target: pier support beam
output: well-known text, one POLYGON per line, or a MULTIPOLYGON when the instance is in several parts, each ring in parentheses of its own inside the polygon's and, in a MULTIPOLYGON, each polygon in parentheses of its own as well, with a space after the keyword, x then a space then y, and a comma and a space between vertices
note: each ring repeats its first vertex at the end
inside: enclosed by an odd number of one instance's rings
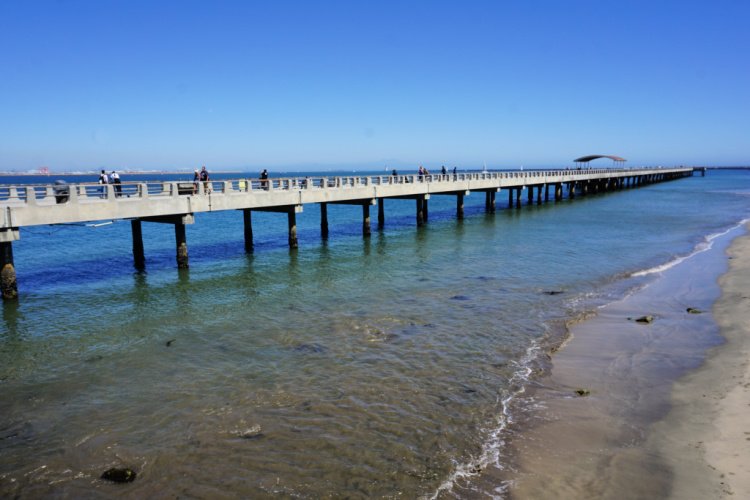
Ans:
MULTIPOLYGON (((14 264, 12 246, 12 242, 0 239, 0 288, 3 300, 8 301, 16 300, 18 297, 16 274, 14 264)), ((2 232, 4 237, 6 232, 2 232)))
MULTIPOLYGON (((194 223, 194 215, 190 212, 189 214, 148 217, 135 220, 138 224, 132 224, 134 252, 134 263, 137 268, 138 262, 138 253, 142 253, 142 236, 140 230, 140 221, 174 224, 176 247, 176 259, 178 268, 185 269, 189 267, 188 250, 186 236, 185 225, 194 223), (139 249, 136 249, 136 245, 140 245, 139 249)), ((141 263, 145 262, 145 258, 143 258, 141 263)))
POLYGON ((381 229, 384 227, 385 218, 384 211, 384 198, 380 198, 378 201, 378 228, 381 229))
POLYGON ((555 201, 559 201, 562 200, 563 196, 563 192, 562 183, 556 183, 555 186, 555 201))
POLYGON ((416 196, 416 217, 417 227, 425 225, 424 208, 424 203, 425 201, 423 196, 416 196))
POLYGON ((182 221, 174 223, 176 247, 176 257, 178 269, 185 269, 189 268, 189 261, 187 244, 186 239, 186 232, 185 225, 182 221))
POLYGON ((456 198, 456 217, 460 220, 464 218, 464 193, 460 192, 462 193, 457 193, 456 198))
POLYGON ((243 217, 244 239, 244 245, 246 253, 252 253, 254 248, 253 237, 252 222, 251 209, 243 209, 243 217))
POLYGON ((362 204, 363 220, 363 236, 368 238, 371 234, 370 215, 370 204, 362 204))
POLYGON ((494 213, 496 209, 496 190, 486 190, 485 193, 485 211, 488 213, 494 213))
POLYGON ((545 184, 544 187, 545 193, 544 197, 544 201, 547 202, 549 201, 549 184, 545 184))
POLYGON ((522 188, 520 187, 516 188, 515 187, 516 193, 516 208, 520 208, 521 206, 521 194, 522 188))
POLYGON ((132 244, 132 249, 135 268, 140 271, 145 269, 145 257, 142 233, 142 224, 140 219, 133 219, 131 222, 132 244))
POLYGON ((288 240, 290 249, 294 249, 298 248, 297 232, 296 217, 296 212, 293 206, 287 211, 288 225, 288 240))
POLYGON ((541 205, 542 203, 542 186, 541 184, 537 186, 537 205, 541 205))
POLYGON ((328 214, 327 208, 329 204, 325 203, 320 203, 320 221, 321 239, 327 239, 329 235, 328 214))
POLYGON ((296 213, 303 211, 303 205, 284 205, 282 206, 271 207, 253 208, 252 210, 265 212, 282 213, 287 214, 288 224, 288 240, 290 249, 294 249, 298 248, 297 234, 296 213))
POLYGON ((508 208, 512 208, 513 206, 513 188, 508 188, 508 208))
MULTIPOLYGON (((363 215, 363 222, 362 226, 363 230, 363 236, 368 238, 371 234, 370 213, 370 206, 378 204, 378 200, 375 198, 369 198, 365 199, 361 199, 349 201, 331 202, 332 203, 340 205, 356 205, 362 207, 363 215)), ((321 207, 321 214, 323 214, 323 210, 321 207)), ((326 211, 326 219, 327 217, 327 209, 326 211)))

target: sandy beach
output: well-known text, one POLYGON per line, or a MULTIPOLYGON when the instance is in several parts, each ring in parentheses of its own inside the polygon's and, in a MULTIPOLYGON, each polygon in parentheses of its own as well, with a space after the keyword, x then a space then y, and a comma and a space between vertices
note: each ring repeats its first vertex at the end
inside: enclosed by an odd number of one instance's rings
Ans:
POLYGON ((651 439, 652 444, 663 449, 674 474, 671 498, 750 498, 750 422, 747 417, 750 404, 750 286, 750 236, 736 239, 729 251, 730 271, 719 279, 722 295, 713 308, 713 314, 727 343, 712 350, 703 367, 675 382, 672 398, 673 409, 667 417, 656 425, 651 439))
POLYGON ((750 237, 740 228, 742 236, 722 242, 661 273, 647 287, 624 299, 601 308, 594 318, 571 326, 571 337, 552 358, 552 369, 532 391, 528 423, 516 426, 510 440, 512 463, 503 471, 485 470, 486 480, 504 479, 506 497, 515 498, 750 498, 750 428, 746 416, 750 398, 750 237), (644 315, 653 315, 653 323, 639 323, 633 320, 644 315), (701 313, 692 315, 686 309, 697 308, 701 313))

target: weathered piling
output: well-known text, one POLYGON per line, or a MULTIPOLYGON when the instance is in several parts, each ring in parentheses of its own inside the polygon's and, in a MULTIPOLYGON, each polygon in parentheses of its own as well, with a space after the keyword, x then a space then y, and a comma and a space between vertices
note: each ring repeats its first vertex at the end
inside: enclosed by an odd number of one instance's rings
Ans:
POLYGON ((416 220, 417 226, 422 226, 425 224, 424 209, 424 203, 425 201, 424 196, 421 195, 416 197, 416 220))
POLYGON ((363 223, 362 228, 364 238, 371 236, 370 215, 370 204, 362 204, 363 219, 363 223))
POLYGON ((134 267, 138 270, 145 270, 145 257, 142 233, 142 222, 138 219, 133 219, 131 222, 132 244, 132 250, 134 262, 134 267))
POLYGON ((329 235, 328 212, 328 203, 320 203, 320 221, 321 239, 327 239, 329 235))
POLYGON ((185 269, 189 268, 188 248, 186 238, 186 230, 184 222, 179 221, 174 224, 176 247, 176 253, 177 267, 180 269, 185 269))
POLYGON ((0 288, 3 300, 13 300, 17 299, 18 293, 16 275, 13 258, 12 242, 8 241, 0 241, 0 288))
POLYGON ((252 253, 254 248, 251 209, 243 209, 243 224, 244 244, 245 252, 252 253))
POLYGON ((295 207, 290 207, 287 212, 288 226, 288 240, 290 249, 294 249, 298 248, 297 230, 296 217, 296 212, 295 207))

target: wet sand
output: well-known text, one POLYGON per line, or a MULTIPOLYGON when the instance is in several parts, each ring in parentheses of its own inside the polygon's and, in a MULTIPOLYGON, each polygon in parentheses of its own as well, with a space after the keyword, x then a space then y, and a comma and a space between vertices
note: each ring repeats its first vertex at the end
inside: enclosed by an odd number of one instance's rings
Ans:
POLYGON ((671 498, 750 498, 750 403, 750 287, 750 237, 744 237, 736 240, 728 252, 730 260, 730 272, 719 278, 722 294, 713 309, 713 314, 727 343, 712 351, 705 364, 698 370, 680 379, 675 385, 672 399, 673 409, 665 420, 656 425, 650 441, 652 445, 663 449, 674 474, 671 498))
POLYGON ((571 327, 571 337, 552 358, 552 371, 540 380, 527 400, 528 414, 522 425, 514 425, 509 439, 510 461, 502 471, 491 467, 473 481, 478 490, 503 492, 508 498, 750 498, 750 419, 746 418, 750 397, 750 238, 740 229, 742 237, 736 238, 728 252, 730 238, 660 274, 645 289, 599 310, 596 317, 571 327), (652 324, 637 323, 634 319, 644 315, 654 315, 652 324), (703 311, 698 315, 687 312, 688 307, 703 311))

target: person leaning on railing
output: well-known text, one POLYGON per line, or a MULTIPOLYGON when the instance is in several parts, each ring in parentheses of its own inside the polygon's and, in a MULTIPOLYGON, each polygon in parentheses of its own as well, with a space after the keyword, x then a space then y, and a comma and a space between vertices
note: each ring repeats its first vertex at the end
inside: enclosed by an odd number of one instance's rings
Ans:
POLYGON ((210 184, 209 180, 210 180, 209 174, 205 166, 202 166, 202 168, 200 172, 200 179, 203 183, 204 187, 204 192, 208 194, 210 194, 211 190, 210 184))

